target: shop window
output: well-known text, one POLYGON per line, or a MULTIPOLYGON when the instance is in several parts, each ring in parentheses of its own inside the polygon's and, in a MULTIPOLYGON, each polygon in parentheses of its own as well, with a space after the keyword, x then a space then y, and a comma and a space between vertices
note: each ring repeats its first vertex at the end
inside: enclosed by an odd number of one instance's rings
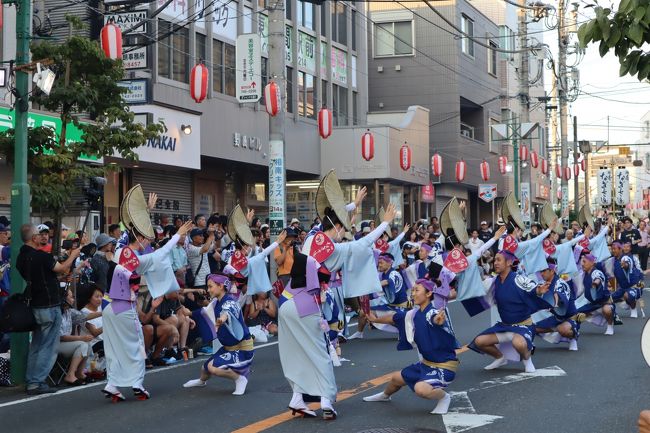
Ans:
POLYGON ((300 116, 315 119, 316 117, 316 113, 314 105, 316 98, 314 84, 314 76, 299 71, 298 76, 298 112, 300 116))
POLYGON ((185 28, 176 28, 172 29, 172 24, 163 20, 159 20, 159 35, 168 35, 158 41, 158 74, 159 76, 186 83, 189 82, 189 30, 185 28))
POLYGON ((256 183, 254 184, 247 184, 247 199, 254 201, 266 201, 266 185, 263 183, 256 183))

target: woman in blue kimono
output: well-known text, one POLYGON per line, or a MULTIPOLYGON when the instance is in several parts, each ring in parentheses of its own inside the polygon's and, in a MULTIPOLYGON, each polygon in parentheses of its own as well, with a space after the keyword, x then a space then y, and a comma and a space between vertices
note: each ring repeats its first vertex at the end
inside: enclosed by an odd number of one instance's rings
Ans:
POLYGON ((484 369, 489 370, 498 368, 507 364, 508 360, 498 345, 511 345, 524 363, 526 372, 534 372, 535 368, 532 362, 531 356, 533 348, 534 327, 531 315, 539 310, 554 307, 553 294, 548 292, 551 285, 547 282, 539 285, 523 275, 519 275, 511 269, 516 257, 507 251, 500 251, 495 257, 494 266, 497 276, 494 281, 494 299, 501 321, 481 333, 470 343, 469 348, 481 354, 485 353, 496 359, 484 369))
POLYGON ((459 363, 456 354, 456 350, 459 346, 444 308, 436 309, 432 301, 435 285, 431 280, 421 279, 416 281, 412 289, 412 298, 417 307, 410 311, 402 310, 397 311, 391 316, 385 316, 381 318, 372 318, 373 323, 389 323, 405 330, 406 337, 409 343, 415 343, 420 356, 420 361, 392 374, 390 382, 384 391, 362 399, 367 402, 387 402, 391 400, 391 395, 399 391, 402 387, 407 386, 419 396, 426 399, 439 400, 431 414, 443 414, 447 413, 451 399, 451 395, 444 391, 454 379, 459 363))
MULTIPOLYGON (((589 315, 601 315, 605 320, 607 324, 605 335, 614 335, 614 329, 613 325, 615 310, 611 300, 611 294, 607 286, 607 279, 604 273, 596 267, 596 257, 590 253, 582 254, 581 265, 583 270, 582 277, 582 286, 584 289, 584 297, 578 300, 576 303, 578 313, 583 313, 589 315)), ((600 321, 595 324, 600 324, 600 321)))
POLYGON ((231 283, 228 276, 220 274, 210 274, 207 278, 208 291, 213 300, 204 310, 203 316, 212 323, 216 331, 216 337, 223 346, 202 365, 200 378, 191 380, 184 384, 184 388, 199 387, 204 387, 211 376, 216 376, 232 380, 236 383, 233 395, 244 395, 248 381, 247 377, 249 373, 254 354, 253 345, 253 340, 245 323, 242 311, 237 301, 229 294, 231 283))

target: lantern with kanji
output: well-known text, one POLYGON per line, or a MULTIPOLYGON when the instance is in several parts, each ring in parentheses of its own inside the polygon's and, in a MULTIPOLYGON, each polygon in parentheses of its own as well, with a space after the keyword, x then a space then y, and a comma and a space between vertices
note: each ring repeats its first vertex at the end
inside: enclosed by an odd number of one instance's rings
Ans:
POLYGON ((580 170, 580 165, 576 163, 575 165, 574 163, 574 176, 577 177, 579 176, 580 170))
POLYGON ((101 47, 107 57, 113 60, 122 59, 122 33, 120 28, 112 22, 108 22, 101 30, 100 35, 101 47))
POLYGON ((198 63, 192 68, 190 76, 190 95, 197 103, 201 103, 205 99, 207 95, 207 88, 209 73, 208 68, 202 63, 198 63))
POLYGON ((556 163, 555 168, 555 173, 557 178, 560 179, 562 178, 562 167, 559 165, 561 164, 556 163))
POLYGON ((432 172, 434 176, 438 177, 442 175, 442 157, 437 153, 432 156, 431 161, 432 172))
POLYGON ((530 155, 531 164, 533 168, 537 168, 539 164, 539 159, 538 155, 536 151, 532 151, 530 155))
POLYGON ((581 171, 586 172, 586 165, 587 163, 586 158, 586 154, 585 156, 580 162, 581 171))
POLYGON ((481 176, 484 181, 488 181, 490 177, 490 167, 488 162, 484 160, 480 165, 480 170, 481 176))
POLYGON ((322 107, 318 114, 318 127, 320 136, 324 139, 327 139, 331 135, 332 131, 332 114, 330 110, 325 107, 322 107))
POLYGON ((465 179, 466 171, 466 164, 464 160, 459 160, 461 161, 456 162, 455 171, 455 175, 457 182, 461 182, 465 179))
POLYGON ((281 94, 280 89, 277 83, 271 80, 265 87, 264 91, 265 103, 265 107, 267 112, 270 116, 274 116, 278 114, 281 108, 281 94))
POLYGON ((564 175, 566 180, 570 180, 571 178, 571 168, 569 166, 565 166, 564 169, 564 175))
POLYGON ((519 149, 519 158, 521 161, 522 162, 527 161, 528 157, 528 149, 526 145, 521 145, 521 146, 519 149))
POLYGON ((367 161, 373 160, 374 154, 374 137, 372 133, 368 130, 363 134, 361 142, 362 146, 362 158, 367 161))
POLYGON ((411 166, 411 161, 412 155, 410 147, 405 143, 400 149, 399 155, 400 157, 400 167, 405 171, 409 170, 411 166))
POLYGON ((501 174, 505 174, 507 170, 507 157, 505 156, 499 156, 498 161, 498 167, 501 174))
POLYGON ((542 174, 547 175, 549 170, 548 165, 548 160, 546 159, 542 159, 541 162, 541 170, 542 174))

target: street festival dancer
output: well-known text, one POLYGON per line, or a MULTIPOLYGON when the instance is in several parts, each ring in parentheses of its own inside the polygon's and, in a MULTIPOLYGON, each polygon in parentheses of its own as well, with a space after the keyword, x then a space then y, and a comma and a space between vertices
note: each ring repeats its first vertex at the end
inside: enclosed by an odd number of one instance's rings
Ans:
MULTIPOLYGON (((209 305, 193 313, 203 340, 207 342, 218 339, 222 347, 203 364, 200 377, 186 382, 183 386, 187 388, 204 386, 211 375, 233 380, 235 384, 233 395, 243 395, 246 389, 254 352, 253 340, 246 325, 240 305, 230 293, 232 285, 229 276, 211 273, 208 277, 208 287, 212 300, 209 305)), ((251 257, 254 239, 247 220, 241 208, 238 204, 230 214, 228 220, 228 234, 236 245, 236 249, 230 260, 230 265, 224 270, 233 274, 239 273, 248 278, 248 294, 255 294, 271 289, 264 259, 286 238, 286 231, 282 232, 274 242, 262 252, 251 257)))
POLYGON ((141 277, 146 278, 149 291, 155 300, 152 305, 156 307, 162 300, 162 296, 179 288, 171 266, 169 253, 183 235, 187 234, 191 227, 191 222, 185 223, 165 246, 150 254, 140 254, 149 246, 154 234, 147 205, 141 186, 137 185, 127 192, 120 209, 122 221, 127 228, 129 245, 117 250, 113 261, 117 263, 109 274, 110 280, 108 294, 112 302, 103 310, 103 337, 107 371, 107 383, 102 392, 114 402, 126 400, 118 387, 130 387, 138 400, 150 399, 150 395, 143 385, 146 355, 143 334, 136 308, 137 293, 141 277))
POLYGON ((630 243, 629 239, 624 241, 614 241, 611 246, 611 250, 614 257, 613 270, 616 285, 616 289, 611 295, 613 302, 615 303, 624 301, 627 307, 631 309, 631 318, 638 318, 637 307, 637 300, 640 299, 643 291, 643 272, 635 264, 632 255, 624 253, 622 242, 630 243))
POLYGON ((365 402, 387 402, 391 400, 391 396, 407 384, 419 397, 439 401, 431 414, 447 414, 451 399, 451 395, 444 391, 454 379, 459 363, 456 354, 456 350, 459 346, 444 307, 436 308, 433 302, 434 290, 436 286, 433 281, 426 279, 418 279, 412 289, 412 299, 417 308, 407 311, 401 308, 390 315, 379 318, 369 316, 372 323, 392 324, 405 330, 407 340, 410 345, 415 343, 420 357, 420 361, 392 374, 390 382, 384 391, 364 398, 365 402))
POLYGON ((329 354, 326 331, 329 327, 323 318, 320 306, 320 284, 317 270, 323 265, 323 271, 332 275, 341 270, 343 293, 346 298, 359 296, 382 291, 377 273, 372 246, 397 214, 394 205, 388 206, 382 223, 365 237, 353 242, 340 243, 350 223, 348 212, 359 204, 366 192, 357 197, 359 202, 346 206, 342 190, 334 171, 330 171, 322 180, 316 195, 316 207, 322 222, 322 230, 307 238, 301 254, 295 254, 289 285, 284 290, 279 311, 279 352, 283 371, 294 392, 288 407, 294 412, 309 417, 316 416, 315 412, 309 409, 304 400, 304 395, 320 398, 323 419, 332 420, 338 417, 334 407, 337 391, 331 358, 329 354))

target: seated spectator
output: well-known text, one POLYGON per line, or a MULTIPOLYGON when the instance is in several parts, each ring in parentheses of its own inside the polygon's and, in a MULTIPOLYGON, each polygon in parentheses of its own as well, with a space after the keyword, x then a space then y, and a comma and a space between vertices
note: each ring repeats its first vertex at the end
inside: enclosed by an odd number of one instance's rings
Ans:
POLYGON ((119 225, 120 224, 111 224, 108 228, 108 235, 117 241, 121 238, 122 234, 122 230, 119 225))
POLYGON ((86 358, 91 354, 91 348, 89 343, 95 338, 91 335, 73 335, 73 328, 84 324, 87 320, 91 320, 101 316, 101 311, 87 314, 80 312, 73 307, 75 301, 73 292, 67 289, 62 307, 62 318, 60 330, 60 342, 58 346, 58 354, 66 358, 70 358, 70 362, 67 373, 63 380, 68 386, 77 386, 86 384, 86 378, 84 371, 86 358))
POLYGON ((156 366, 163 366, 167 364, 163 358, 166 354, 166 350, 171 348, 177 344, 179 336, 177 329, 172 325, 167 323, 155 325, 153 318, 156 310, 163 301, 163 297, 153 299, 148 293, 140 294, 138 298, 137 307, 138 316, 142 326, 145 348, 148 355, 146 362, 147 369, 156 366))
MULTIPOLYGON (((86 287, 85 293, 80 293, 79 300, 79 305, 85 305, 80 311, 85 314, 100 313, 102 312, 102 304, 104 293, 97 285, 86 287)), ((103 339, 102 335, 103 331, 103 322, 101 316, 86 321, 85 325, 80 328, 80 336, 92 335, 93 339, 90 343, 91 348, 93 353, 97 353, 103 357, 103 339)))
POLYGON ((172 348, 173 356, 178 360, 182 359, 182 351, 187 349, 187 339, 190 328, 194 328, 195 323, 191 316, 191 311, 183 306, 180 301, 178 292, 171 292, 163 297, 163 300, 155 311, 153 317, 154 326, 164 325, 168 324, 173 326, 178 332, 178 348, 172 348))
POLYGON ((246 325, 250 327, 253 326, 261 326, 267 330, 271 334, 277 334, 277 306, 269 296, 269 292, 262 292, 252 296, 251 303, 246 306, 245 315, 246 325))

